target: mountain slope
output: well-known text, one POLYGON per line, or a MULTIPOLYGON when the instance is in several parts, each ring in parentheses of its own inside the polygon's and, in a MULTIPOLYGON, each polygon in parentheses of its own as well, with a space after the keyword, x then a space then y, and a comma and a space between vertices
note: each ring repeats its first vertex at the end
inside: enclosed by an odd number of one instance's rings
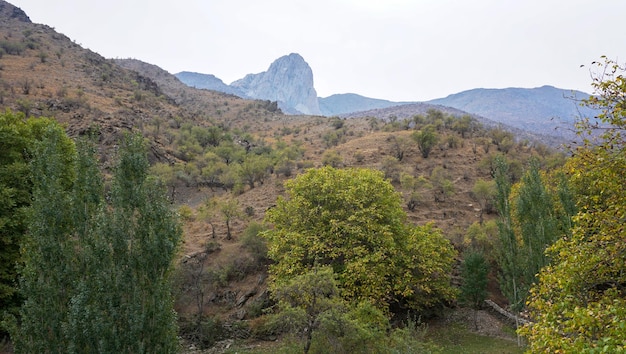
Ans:
POLYGON ((245 97, 245 94, 240 90, 224 83, 222 80, 211 74, 205 74, 193 72, 184 71, 174 75, 180 80, 180 81, 189 86, 194 87, 200 89, 206 89, 235 95, 241 97, 245 97))
POLYGON ((572 136, 573 124, 580 115, 587 116, 593 116, 596 112, 579 106, 578 101, 590 96, 584 92, 561 89, 550 86, 544 86, 532 89, 518 88, 494 89, 475 89, 453 94, 443 98, 427 101, 430 103, 452 107, 521 129, 554 136, 567 138, 572 136))
POLYGON ((319 104, 322 115, 328 116, 332 116, 346 114, 361 111, 384 108, 400 105, 405 103, 396 102, 380 99, 370 98, 352 93, 347 93, 345 94, 337 94, 324 98, 319 98, 319 104))

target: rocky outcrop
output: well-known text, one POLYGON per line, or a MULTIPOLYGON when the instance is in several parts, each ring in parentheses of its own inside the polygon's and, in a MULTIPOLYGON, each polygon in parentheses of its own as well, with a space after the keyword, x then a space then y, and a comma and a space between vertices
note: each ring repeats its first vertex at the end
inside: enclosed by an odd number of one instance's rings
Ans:
POLYGON ((230 86, 238 89, 247 96, 253 98, 273 101, 277 101, 279 106, 284 113, 296 113, 315 115, 321 115, 316 91, 313 82, 313 74, 311 68, 299 54, 293 53, 282 57, 272 63, 266 72, 255 74, 248 74, 242 79, 233 82, 230 86))
POLYGON ((24 11, 17 7, 5 1, 0 0, 0 18, 10 19, 14 19, 23 22, 31 23, 30 19, 24 11))

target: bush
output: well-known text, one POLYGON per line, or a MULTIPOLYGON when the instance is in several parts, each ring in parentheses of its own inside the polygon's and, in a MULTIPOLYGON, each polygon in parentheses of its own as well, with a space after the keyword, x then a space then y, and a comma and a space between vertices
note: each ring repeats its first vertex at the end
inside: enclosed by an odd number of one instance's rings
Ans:
POLYGON ((264 225, 256 222, 251 222, 248 226, 244 231, 241 241, 244 248, 250 252, 250 253, 257 262, 261 262, 266 260, 268 251, 266 241, 259 234, 267 229, 264 225))

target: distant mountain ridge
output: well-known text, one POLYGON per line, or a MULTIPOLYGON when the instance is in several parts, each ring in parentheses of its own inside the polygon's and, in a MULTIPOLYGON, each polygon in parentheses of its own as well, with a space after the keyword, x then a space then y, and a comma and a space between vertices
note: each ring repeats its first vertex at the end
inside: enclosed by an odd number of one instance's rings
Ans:
POLYGON ((538 88, 473 89, 450 95, 446 97, 428 101, 430 103, 451 107, 482 116, 501 123, 520 129, 570 139, 573 135, 573 126, 576 120, 582 116, 592 117, 599 113, 589 108, 579 106, 580 100, 588 98, 589 94, 579 91, 561 89, 546 85, 538 88))
POLYGON ((211 74, 205 74, 193 72, 184 71, 174 75, 179 79, 179 80, 189 86, 200 89, 205 89, 217 91, 230 94, 233 94, 243 98, 246 96, 242 91, 235 87, 225 84, 222 80, 211 74))
POLYGON ((322 115, 329 116, 348 114, 354 112, 385 108, 404 104, 410 102, 395 102, 387 100, 371 98, 352 93, 348 93, 344 94, 337 94, 324 98, 319 98, 319 104, 322 115))
MULTIPOLYGON (((241 97, 276 101, 283 112, 287 114, 301 114, 350 117, 354 115, 359 116, 363 112, 419 103, 417 102, 397 102, 381 99, 371 98, 352 93, 337 94, 322 98, 318 98, 314 87, 312 70, 299 54, 293 53, 273 61, 267 71, 257 74, 249 74, 228 86, 214 75, 184 72, 175 74, 181 81, 190 86, 233 94, 241 97)), ((581 117, 593 117, 598 113, 580 105, 579 101, 591 96, 585 92, 562 89, 551 86, 543 86, 535 88, 474 89, 452 94, 446 97, 424 102, 430 104, 454 108, 464 112, 486 118, 491 121, 544 136, 556 137, 562 140, 574 138, 574 122, 581 117)), ((413 106, 409 111, 421 112, 419 106, 413 106)))
POLYGON ((221 80, 212 75, 186 72, 178 73, 174 75, 184 83, 192 87, 209 89, 237 95, 244 98, 258 99, 276 101, 283 112, 290 114, 322 115, 314 86, 312 69, 298 53, 292 53, 279 58, 272 63, 267 71, 256 74, 248 74, 243 78, 235 81, 229 85, 224 84, 221 80))

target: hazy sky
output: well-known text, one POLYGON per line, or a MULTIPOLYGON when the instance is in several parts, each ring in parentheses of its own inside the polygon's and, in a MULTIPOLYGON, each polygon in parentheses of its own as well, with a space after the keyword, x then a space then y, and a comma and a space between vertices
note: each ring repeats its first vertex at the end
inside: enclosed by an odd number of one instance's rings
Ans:
POLYGON ((248 74, 265 71, 275 59, 293 52, 301 54, 313 70, 316 90, 321 97, 350 92, 376 98, 417 101, 442 97, 472 88, 536 87, 546 85, 591 92, 589 64, 603 55, 622 61, 626 59, 625 0, 619 0, 327 0, 9 0, 28 14, 33 22, 49 25, 78 43, 108 58, 135 58, 158 66, 172 73, 191 71, 214 74, 228 84, 248 74))

